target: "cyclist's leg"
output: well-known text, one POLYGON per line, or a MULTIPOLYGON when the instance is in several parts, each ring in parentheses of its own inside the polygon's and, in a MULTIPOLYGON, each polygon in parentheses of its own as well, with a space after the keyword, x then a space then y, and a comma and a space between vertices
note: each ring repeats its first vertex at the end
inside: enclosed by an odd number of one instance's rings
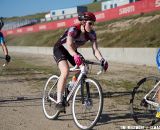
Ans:
POLYGON ((54 46, 53 54, 54 56, 55 61, 56 61, 59 68, 61 74, 60 75, 59 80, 57 84, 57 103, 56 108, 60 110, 61 111, 63 111, 64 106, 63 103, 63 95, 66 81, 69 71, 69 66, 67 61, 67 57, 66 56, 68 52, 67 51, 63 46, 54 46))
POLYGON ((64 93, 66 81, 68 76, 69 70, 69 66, 67 60, 63 60, 59 62, 58 65, 60 72, 61 73, 57 84, 57 103, 63 102, 62 101, 62 97, 63 99, 62 94, 64 93))

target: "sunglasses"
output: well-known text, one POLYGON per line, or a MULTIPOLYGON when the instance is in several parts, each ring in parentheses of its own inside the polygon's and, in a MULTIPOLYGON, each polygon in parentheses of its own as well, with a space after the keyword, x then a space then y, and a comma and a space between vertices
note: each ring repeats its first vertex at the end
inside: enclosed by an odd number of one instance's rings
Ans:
POLYGON ((88 22, 88 23, 90 26, 95 24, 93 23, 95 22, 88 22))

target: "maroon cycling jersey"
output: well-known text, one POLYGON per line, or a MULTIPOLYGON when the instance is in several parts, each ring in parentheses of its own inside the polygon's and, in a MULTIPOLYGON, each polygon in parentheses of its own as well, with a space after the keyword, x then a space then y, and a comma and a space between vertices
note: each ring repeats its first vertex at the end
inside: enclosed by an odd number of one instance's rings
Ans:
POLYGON ((57 42, 56 45, 61 46, 61 45, 66 43, 67 36, 71 36, 73 39, 73 44, 77 45, 75 46, 80 46, 84 45, 87 41, 89 41, 93 42, 97 40, 96 34, 94 30, 90 31, 92 32, 87 32, 83 33, 81 32, 80 25, 75 26, 71 27, 65 31, 65 32, 57 42))

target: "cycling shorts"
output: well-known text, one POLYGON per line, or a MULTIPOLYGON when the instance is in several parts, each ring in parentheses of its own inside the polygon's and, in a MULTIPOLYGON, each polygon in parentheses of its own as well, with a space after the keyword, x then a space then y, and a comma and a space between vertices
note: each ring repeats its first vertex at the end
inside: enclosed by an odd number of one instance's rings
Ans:
POLYGON ((75 66, 76 65, 74 59, 65 48, 62 44, 61 46, 54 46, 53 51, 54 58, 57 63, 57 65, 60 61, 64 60, 68 60, 71 64, 71 65, 75 66))

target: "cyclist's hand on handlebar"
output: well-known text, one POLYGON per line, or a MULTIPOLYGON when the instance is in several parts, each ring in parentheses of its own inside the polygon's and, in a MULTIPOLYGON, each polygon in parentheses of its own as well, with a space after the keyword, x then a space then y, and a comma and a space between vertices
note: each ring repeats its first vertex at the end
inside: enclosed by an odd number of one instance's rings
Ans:
POLYGON ((8 62, 10 62, 11 58, 9 55, 6 55, 5 60, 8 62))
POLYGON ((80 55, 77 54, 73 56, 74 58, 74 60, 77 66, 79 66, 83 63, 82 59, 80 55))
POLYGON ((102 58, 100 61, 101 62, 101 66, 102 66, 104 71, 107 71, 108 67, 108 62, 106 60, 102 58))

